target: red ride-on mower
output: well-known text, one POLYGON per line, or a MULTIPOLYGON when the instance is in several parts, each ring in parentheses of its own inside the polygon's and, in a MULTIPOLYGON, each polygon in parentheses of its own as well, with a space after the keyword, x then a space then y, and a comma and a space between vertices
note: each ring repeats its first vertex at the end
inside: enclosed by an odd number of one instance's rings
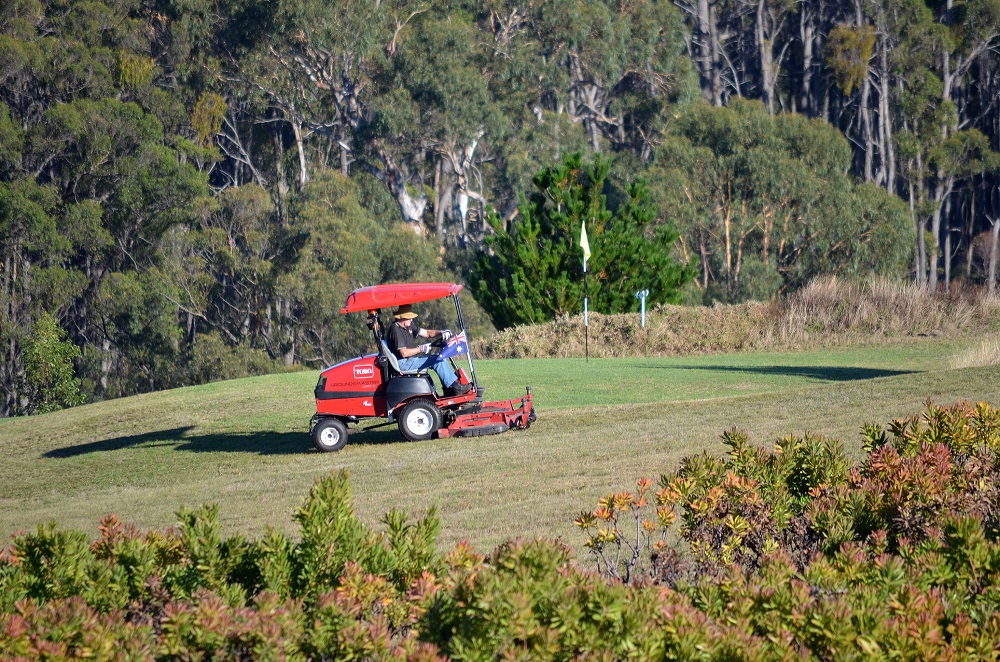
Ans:
POLYGON ((484 402, 468 346, 458 293, 463 286, 450 283, 418 283, 373 286, 355 290, 339 313, 367 312, 367 324, 372 334, 377 353, 342 362, 323 370, 315 390, 317 412, 311 420, 311 435, 316 449, 325 452, 340 450, 348 441, 348 426, 367 418, 388 418, 386 422, 366 429, 397 423, 401 433, 407 440, 421 440, 433 437, 472 436, 501 433, 511 429, 526 429, 535 419, 530 386, 522 398, 506 401, 484 402), (461 330, 446 344, 439 339, 436 346, 450 355, 466 356, 469 372, 455 364, 455 357, 448 358, 461 384, 473 387, 459 396, 439 395, 427 370, 411 371, 401 370, 384 337, 386 327, 380 313, 384 309, 439 299, 451 296, 456 308, 458 325, 461 330))

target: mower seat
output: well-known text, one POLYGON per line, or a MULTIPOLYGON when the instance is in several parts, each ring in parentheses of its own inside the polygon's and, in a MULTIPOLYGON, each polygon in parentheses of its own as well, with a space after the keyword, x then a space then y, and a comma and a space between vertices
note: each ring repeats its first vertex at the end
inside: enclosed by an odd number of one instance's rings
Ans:
POLYGON ((402 370, 399 365, 397 357, 391 352, 385 340, 381 340, 381 344, 383 352, 389 362, 390 366, 396 374, 403 376, 411 376, 428 375, 428 369, 412 370, 402 370))

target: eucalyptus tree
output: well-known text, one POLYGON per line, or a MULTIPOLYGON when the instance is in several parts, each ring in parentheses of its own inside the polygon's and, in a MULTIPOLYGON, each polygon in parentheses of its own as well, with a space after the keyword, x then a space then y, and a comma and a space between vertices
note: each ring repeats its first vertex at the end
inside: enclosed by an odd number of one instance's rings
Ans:
POLYGON ((63 316, 75 296, 80 294, 85 284, 78 273, 64 268, 63 261, 73 248, 71 240, 60 232, 55 216, 58 210, 58 200, 52 188, 39 186, 32 181, 0 182, 0 299, 0 416, 9 416, 24 404, 23 382, 25 367, 22 344, 28 337, 33 323, 46 309, 63 316))
POLYGON ((446 221, 452 221, 462 242, 475 244, 485 225, 482 221, 489 194, 480 166, 492 156, 509 131, 509 123, 494 100, 490 89, 487 56, 475 25, 460 14, 429 12, 413 19, 407 31, 398 38, 397 52, 383 81, 381 93, 373 105, 372 140, 417 174, 416 181, 432 187, 434 223, 439 239, 445 240, 446 221), (476 230, 469 225, 469 200, 475 201, 479 220, 476 230))
POLYGON ((793 46, 791 61, 797 63, 797 95, 795 91, 795 82, 790 87, 790 109, 814 117, 828 117, 830 95, 823 66, 827 35, 837 21, 842 10, 842 3, 835 0, 804 0, 799 4, 797 39, 798 54, 793 46))
POLYGON ((281 316, 284 330, 282 350, 287 361, 312 365, 329 365, 349 355, 367 351, 372 340, 363 326, 338 313, 348 294, 357 287, 385 282, 452 280, 454 276, 443 271, 435 244, 413 233, 395 219, 373 213, 364 207, 364 191, 357 178, 346 178, 336 171, 327 171, 318 175, 290 201, 290 233, 299 243, 294 252, 295 260, 277 274, 276 285, 283 306, 275 313, 281 316))
POLYGON ((688 17, 688 22, 691 28, 689 52, 699 72, 702 97, 716 106, 721 106, 728 97, 725 90, 735 88, 732 77, 727 75, 727 54, 728 42, 735 35, 727 27, 726 20, 730 15, 729 1, 725 0, 679 0, 675 3, 688 17))
MULTIPOLYGON (((989 142, 977 131, 970 132, 965 130, 975 118, 970 117, 968 103, 969 95, 959 89, 969 85, 969 74, 974 66, 1000 44, 1000 3, 995 0, 973 0, 957 3, 952 0, 934 6, 935 22, 943 28, 935 32, 940 38, 939 74, 941 81, 941 105, 951 112, 941 127, 943 142, 937 150, 933 166, 935 178, 934 185, 935 208, 931 216, 932 233, 942 242, 945 288, 950 284, 952 231, 950 209, 956 180, 968 179, 983 169, 981 160, 985 159, 989 169, 996 170, 995 155, 991 152, 989 142)), ((935 243, 930 256, 928 284, 933 290, 936 286, 938 257, 935 243)))
POLYGON ((602 151, 605 144, 647 153, 657 134, 664 110, 672 102, 698 94, 695 72, 685 56, 685 35, 680 12, 668 3, 646 0, 622 5, 604 0, 582 3, 566 0, 544 0, 523 8, 508 0, 498 0, 487 5, 495 42, 503 45, 503 54, 524 49, 505 71, 504 80, 520 77, 515 89, 530 90, 528 104, 536 115, 545 110, 569 114, 572 119, 583 124, 594 152, 602 151))
POLYGON ((778 76, 792 39, 782 39, 782 33, 789 29, 792 12, 797 3, 792 0, 743 0, 748 6, 748 11, 753 18, 754 39, 759 66, 759 86, 761 98, 770 113, 774 115, 776 98, 778 97, 778 76))
POLYGON ((193 221, 186 232, 178 233, 168 274, 176 294, 170 297, 186 318, 185 331, 188 340, 193 342, 199 329, 214 331, 234 345, 266 350, 273 356, 280 356, 279 345, 281 341, 280 315, 275 309, 277 280, 292 260, 289 256, 302 242, 293 231, 275 221, 276 210, 267 192, 254 184, 228 188, 218 197, 201 197, 194 206, 193 221))
POLYGON ((984 170, 995 170, 996 157, 988 141, 978 130, 967 128, 971 120, 964 109, 954 102, 955 72, 948 63, 960 62, 959 68, 967 72, 972 63, 971 56, 981 57, 983 52, 974 31, 969 40, 960 43, 957 56, 950 50, 956 46, 951 33, 941 31, 938 20, 929 9, 917 10, 894 57, 904 66, 899 77, 898 109, 901 121, 896 134, 896 144, 900 159, 900 174, 905 184, 913 221, 917 231, 914 253, 914 270, 916 282, 931 289, 937 289, 939 265, 944 267, 946 284, 950 278, 952 244, 950 223, 952 195, 958 184, 970 179, 984 170), (945 80, 951 77, 951 90, 945 80))
MULTIPOLYGON (((368 164, 372 171, 391 191, 405 220, 415 225, 419 223, 427 203, 426 193, 418 185, 416 194, 408 186, 414 183, 412 174, 378 138, 363 144, 357 137, 371 124, 374 80, 385 71, 389 60, 397 53, 400 34, 411 20, 427 9, 427 5, 410 0, 364 3, 312 0, 286 0, 279 3, 275 13, 275 39, 260 45, 275 74, 270 81, 260 80, 261 90, 295 122, 333 138, 338 149, 341 173, 348 174, 352 160, 373 156, 381 165, 368 164)), ((301 138, 297 137, 301 154, 301 138)))
POLYGON ((655 153, 653 171, 654 197, 664 217, 677 223, 682 250, 700 260, 700 285, 707 299, 737 300, 768 297, 800 286, 820 273, 900 273, 910 253, 912 230, 906 210, 899 200, 878 187, 853 184, 849 175, 850 147, 837 131, 821 120, 810 120, 798 115, 780 115, 772 119, 760 102, 733 101, 728 109, 693 106, 687 116, 673 125, 672 134, 655 153))

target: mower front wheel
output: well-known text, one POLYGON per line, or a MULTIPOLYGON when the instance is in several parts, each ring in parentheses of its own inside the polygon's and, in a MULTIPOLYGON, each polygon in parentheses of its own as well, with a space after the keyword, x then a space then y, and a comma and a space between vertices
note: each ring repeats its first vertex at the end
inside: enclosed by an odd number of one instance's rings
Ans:
POLYGON ((312 437, 313 443, 316 449, 322 452, 330 452, 339 451, 348 442, 348 430, 345 424, 340 420, 333 418, 328 418, 319 421, 315 426, 312 433, 312 437))
POLYGON ((440 410, 430 401, 423 399, 416 399, 409 402, 403 407, 398 417, 398 426, 401 433, 407 440, 416 441, 430 439, 441 426, 442 419, 440 410))

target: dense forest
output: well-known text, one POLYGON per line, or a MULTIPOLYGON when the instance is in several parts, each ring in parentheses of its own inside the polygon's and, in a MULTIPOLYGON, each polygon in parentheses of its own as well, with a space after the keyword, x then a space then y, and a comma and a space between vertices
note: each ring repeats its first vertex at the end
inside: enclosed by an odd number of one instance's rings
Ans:
MULTIPOLYGON (((995 286, 1000 206, 997 178, 1000 131, 1000 1, 656 0, 419 1, 415 0, 7 0, 0 16, 0 415, 31 413, 67 404, 301 365, 328 364, 364 346, 363 327, 336 314, 351 288, 385 281, 471 279, 499 233, 517 235, 538 173, 576 152, 608 167, 603 191, 613 212, 640 188, 657 211, 642 228, 671 227, 673 258, 691 269, 685 299, 696 303, 767 298, 793 290, 819 274, 889 273, 938 291, 960 278, 995 286)), ((492 321, 470 298, 471 323, 488 330, 492 321)))

